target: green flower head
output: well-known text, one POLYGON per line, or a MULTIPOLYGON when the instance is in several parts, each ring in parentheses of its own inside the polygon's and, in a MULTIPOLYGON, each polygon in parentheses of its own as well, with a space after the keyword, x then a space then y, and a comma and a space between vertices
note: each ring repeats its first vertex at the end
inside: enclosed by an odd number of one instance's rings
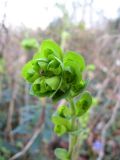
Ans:
POLYGON ((77 95, 82 91, 85 86, 85 85, 81 83, 82 77, 82 73, 85 67, 85 63, 83 58, 81 55, 74 52, 70 51, 64 54, 61 49, 56 43, 51 40, 47 40, 43 41, 38 51, 34 56, 32 60, 31 60, 23 67, 22 72, 23 77, 30 83, 31 83, 31 93, 36 96, 40 97, 49 96, 55 101, 62 99, 62 98, 73 97, 77 95))

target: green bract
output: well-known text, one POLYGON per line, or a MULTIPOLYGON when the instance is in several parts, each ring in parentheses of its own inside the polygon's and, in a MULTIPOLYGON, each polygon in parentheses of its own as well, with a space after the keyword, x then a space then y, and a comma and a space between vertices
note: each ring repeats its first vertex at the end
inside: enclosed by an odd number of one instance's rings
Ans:
POLYGON ((26 64, 25 65, 22 70, 22 74, 25 79, 29 82, 31 83, 31 93, 36 96, 41 97, 48 96, 52 98, 55 101, 62 99, 62 98, 73 97, 81 93, 85 87, 85 83, 82 79, 82 73, 85 68, 85 63, 83 58, 81 55, 74 52, 70 51, 64 54, 61 49, 56 43, 51 40, 47 40, 43 41, 38 51, 33 58, 33 59, 26 64))
POLYGON ((63 58, 63 54, 61 49, 56 43, 51 40, 44 40, 41 45, 39 51, 35 54, 34 59, 39 58, 48 58, 49 59, 51 55, 56 57, 60 59, 61 61, 63 58))
POLYGON ((55 154, 58 159, 63 160, 70 160, 69 155, 69 153, 67 152, 68 151, 62 148, 58 148, 55 150, 55 154))
POLYGON ((70 113, 71 115, 70 110, 67 106, 63 105, 59 107, 57 111, 58 115, 60 115, 62 117, 66 118, 70 117, 70 113))
POLYGON ((63 125, 55 125, 54 130, 55 133, 59 136, 61 136, 67 132, 67 130, 65 126, 63 125))
POLYGON ((25 39, 22 41, 22 45, 25 49, 29 50, 33 49, 37 49, 38 47, 38 41, 37 43, 36 39, 32 38, 27 38, 29 39, 25 39))
POLYGON ((92 97, 90 93, 86 91, 85 94, 84 92, 80 99, 81 100, 77 101, 76 106, 76 114, 77 116, 81 116, 87 112, 90 107, 92 103, 92 97))

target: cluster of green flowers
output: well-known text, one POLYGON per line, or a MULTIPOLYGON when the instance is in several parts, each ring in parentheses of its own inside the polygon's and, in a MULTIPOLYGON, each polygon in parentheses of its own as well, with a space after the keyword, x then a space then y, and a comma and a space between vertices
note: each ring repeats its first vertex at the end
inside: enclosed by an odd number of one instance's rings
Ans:
MULTIPOLYGON (((47 40, 43 41, 39 49, 39 45, 32 39, 28 41, 24 41, 23 46, 27 49, 35 48, 39 51, 34 55, 33 59, 26 63, 22 70, 22 74, 25 79, 31 84, 31 88, 30 90, 31 94, 40 97, 51 97, 53 101, 57 101, 63 98, 64 98, 71 104, 68 106, 64 105, 59 107, 53 115, 52 117, 52 121, 54 124, 54 130, 57 135, 60 136, 66 133, 70 133, 73 137, 80 134, 81 130, 78 123, 76 127, 76 122, 78 122, 80 117, 84 115, 88 110, 90 107, 92 103, 92 98, 89 92, 84 90, 86 87, 87 83, 83 78, 83 72, 85 68, 85 62, 83 57, 79 54, 75 52, 71 51, 64 53, 61 49, 56 43, 51 40, 47 40), (74 104, 73 98, 77 97, 74 104), (78 99, 78 95, 80 95, 80 99, 78 99)), ((70 160, 72 155, 73 148, 68 151, 64 149, 59 148, 55 150, 55 154, 59 159, 63 160, 70 160)), ((76 145, 76 141, 74 144, 71 140, 73 146, 76 145)))
POLYGON ((72 119, 74 115, 74 117, 78 117, 78 118, 86 113, 90 107, 92 102, 92 98, 89 92, 85 91, 87 92, 84 92, 81 96, 80 100, 77 101, 75 107, 75 112, 73 116, 73 114, 70 107, 65 105, 59 107, 55 113, 56 114, 53 114, 52 118, 52 122, 55 124, 54 131, 58 136, 60 136, 68 132, 69 133, 73 133, 77 131, 76 128, 73 128, 71 119, 72 119))
POLYGON ((83 57, 75 52, 69 51, 68 52, 64 54, 61 49, 56 43, 51 40, 46 40, 44 41, 43 41, 38 52, 34 55, 33 59, 28 62, 23 68, 22 73, 23 77, 29 82, 31 83, 31 93, 36 96, 41 97, 46 97, 46 96, 50 97, 55 101, 59 100, 63 98, 68 98, 76 96, 81 93, 86 86, 86 81, 82 81, 82 73, 85 67, 85 63, 83 57))

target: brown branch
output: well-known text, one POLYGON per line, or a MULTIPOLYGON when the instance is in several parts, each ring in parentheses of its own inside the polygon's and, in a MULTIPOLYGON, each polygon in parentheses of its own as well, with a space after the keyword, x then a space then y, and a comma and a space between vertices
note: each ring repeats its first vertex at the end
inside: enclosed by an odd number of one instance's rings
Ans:
POLYGON ((43 106, 39 121, 38 120, 39 124, 37 124, 36 128, 33 135, 30 140, 22 150, 9 159, 10 160, 15 160, 19 158, 20 157, 24 156, 26 152, 27 152, 34 142, 41 132, 43 128, 45 119, 45 106, 43 106))
MULTIPOLYGON (((102 133, 101 139, 103 146, 102 150, 99 154, 97 160, 102 160, 104 156, 104 151, 105 147, 106 137, 107 130, 111 127, 115 120, 117 115, 118 110, 120 107, 120 101, 118 98, 118 101, 117 101, 115 106, 114 107, 112 115, 110 119, 106 125, 104 127, 102 133)), ((119 94, 120 92, 120 87, 119 89, 119 94)))
POLYGON ((13 135, 11 134, 12 126, 12 121, 14 113, 14 103, 16 98, 17 92, 17 86, 15 81, 12 88, 13 88, 12 98, 9 105, 7 119, 6 130, 5 128, 6 137, 8 137, 9 138, 12 143, 13 141, 13 135))

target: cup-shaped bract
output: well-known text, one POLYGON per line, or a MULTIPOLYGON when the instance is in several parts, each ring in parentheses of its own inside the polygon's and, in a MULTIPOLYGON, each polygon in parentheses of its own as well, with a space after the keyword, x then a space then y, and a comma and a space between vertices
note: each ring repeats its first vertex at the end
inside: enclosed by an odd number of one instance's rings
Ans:
POLYGON ((33 85, 32 83, 31 92, 32 94, 40 97, 48 96, 52 96, 57 89, 59 85, 60 81, 61 78, 57 76, 51 77, 46 78, 46 76, 45 78, 44 76, 39 78, 35 81, 34 81, 33 85))
MULTIPOLYGON (((70 51, 68 52, 64 55, 63 64, 64 62, 64 67, 67 72, 69 72, 68 77, 66 77, 66 79, 70 79, 72 77, 72 83, 78 83, 82 78, 82 72, 84 71, 85 67, 85 62, 83 57, 79 54, 75 52, 70 51), (70 75, 71 77, 69 77, 70 75)), ((71 80, 70 81, 71 83, 71 80)))
POLYGON ((65 118, 69 118, 71 115, 70 108, 67 107, 69 106, 61 105, 63 106, 59 106, 57 110, 58 115, 65 118))
POLYGON ((33 83, 38 77, 39 79, 39 73, 36 72, 33 67, 32 62, 33 61, 29 61, 29 62, 25 64, 22 70, 22 75, 25 79, 26 80, 31 83, 33 83))
POLYGON ((47 75, 51 76, 54 75, 61 75, 62 77, 63 69, 64 69, 63 64, 61 60, 54 56, 52 56, 52 57, 49 61, 47 68, 47 75))
POLYGON ((34 59, 39 58, 48 58, 49 59, 51 55, 53 55, 61 60, 63 59, 63 54, 61 49, 58 44, 51 40, 44 40, 41 44, 39 51, 35 54, 34 59))
POLYGON ((59 136, 61 136, 67 132, 67 128, 63 125, 55 125, 54 130, 55 133, 59 136))
POLYGON ((70 92, 70 97, 74 97, 78 95, 83 92, 87 85, 87 81, 81 80, 80 82, 72 85, 70 92))
POLYGON ((71 121, 69 119, 62 117, 56 113, 56 115, 55 113, 52 117, 52 122, 56 125, 64 125, 67 129, 68 131, 71 130, 71 121))
POLYGON ((41 73, 45 73, 47 69, 48 61, 48 60, 44 58, 39 58, 41 59, 33 59, 32 62, 33 69, 37 72, 39 72, 41 75, 41 73))
POLYGON ((70 158, 69 154, 67 150, 63 148, 57 148, 56 150, 55 148, 55 153, 56 157, 60 160, 70 160, 70 158))
POLYGON ((85 114, 88 110, 90 107, 92 103, 92 98, 91 94, 87 91, 83 93, 80 99, 80 100, 77 101, 76 106, 76 116, 81 116, 85 114))

